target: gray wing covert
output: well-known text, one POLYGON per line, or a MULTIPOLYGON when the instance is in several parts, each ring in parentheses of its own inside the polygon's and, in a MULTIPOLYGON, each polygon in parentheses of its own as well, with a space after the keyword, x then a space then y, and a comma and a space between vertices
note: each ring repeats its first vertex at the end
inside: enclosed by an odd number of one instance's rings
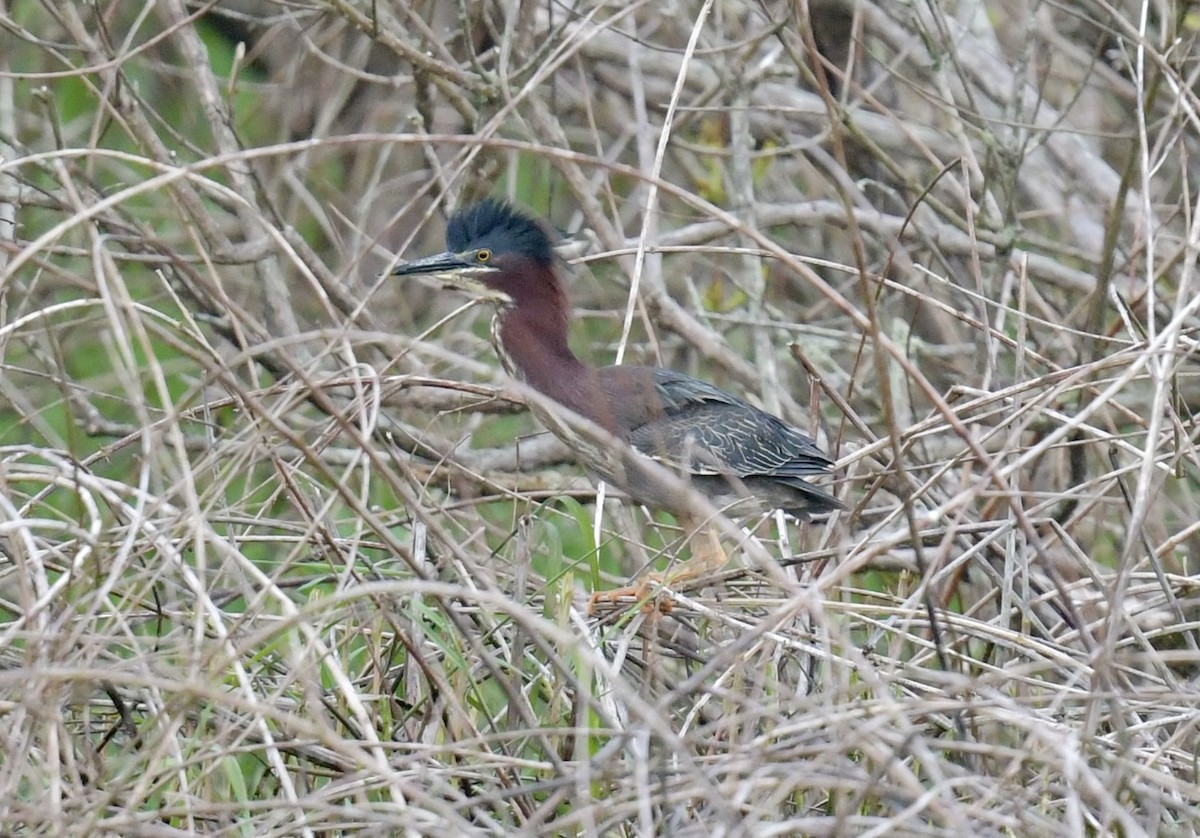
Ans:
POLYGON ((633 446, 649 456, 694 474, 726 474, 740 478, 757 477, 796 478, 824 474, 832 464, 809 437, 775 417, 712 385, 675 371, 655 369, 655 385, 664 407, 664 414, 632 430, 629 440, 633 446))

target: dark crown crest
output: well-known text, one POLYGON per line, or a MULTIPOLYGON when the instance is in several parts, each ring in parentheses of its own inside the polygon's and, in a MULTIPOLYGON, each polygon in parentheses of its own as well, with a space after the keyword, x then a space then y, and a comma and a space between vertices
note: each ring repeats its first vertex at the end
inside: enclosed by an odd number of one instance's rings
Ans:
POLYGON ((490 198, 455 212, 450 218, 446 230, 446 244, 449 251, 456 253, 483 248, 489 249, 496 255, 515 253, 528 257, 543 265, 549 265, 553 260, 552 243, 545 229, 536 221, 507 203, 490 198))

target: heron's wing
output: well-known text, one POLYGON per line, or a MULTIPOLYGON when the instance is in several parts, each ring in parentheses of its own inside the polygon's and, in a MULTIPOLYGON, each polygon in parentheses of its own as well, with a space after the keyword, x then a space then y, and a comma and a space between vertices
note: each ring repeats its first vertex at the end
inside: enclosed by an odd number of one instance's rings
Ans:
POLYGON ((739 477, 801 478, 826 473, 832 464, 809 437, 775 417, 712 385, 678 372, 656 369, 654 375, 655 387, 664 411, 630 430, 629 441, 636 449, 649 456, 694 474, 722 474, 739 477))

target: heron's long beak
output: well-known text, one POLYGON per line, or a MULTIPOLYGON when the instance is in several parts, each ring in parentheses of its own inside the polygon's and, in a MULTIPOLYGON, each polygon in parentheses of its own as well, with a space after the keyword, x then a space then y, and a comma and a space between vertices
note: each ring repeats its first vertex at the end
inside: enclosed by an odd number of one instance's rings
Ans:
POLYGON ((446 287, 465 292, 482 300, 492 301, 498 304, 506 304, 512 301, 506 294, 491 287, 483 281, 483 276, 496 272, 497 268, 481 264, 468 257, 472 254, 461 254, 450 252, 445 252, 413 261, 397 266, 392 272, 391 276, 427 276, 441 281, 446 287))
POLYGON ((476 264, 466 260, 462 255, 450 252, 445 252, 398 265, 391 273, 392 276, 427 275, 445 279, 450 275, 458 275, 466 271, 474 271, 476 264))

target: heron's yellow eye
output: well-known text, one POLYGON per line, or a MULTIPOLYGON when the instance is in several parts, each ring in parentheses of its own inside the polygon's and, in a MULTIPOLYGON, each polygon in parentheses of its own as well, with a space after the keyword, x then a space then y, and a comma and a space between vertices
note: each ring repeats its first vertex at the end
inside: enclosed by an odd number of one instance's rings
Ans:
POLYGON ((479 263, 485 263, 489 262, 492 256, 492 252, 488 249, 484 248, 485 249, 479 249, 476 253, 476 258, 479 263))

